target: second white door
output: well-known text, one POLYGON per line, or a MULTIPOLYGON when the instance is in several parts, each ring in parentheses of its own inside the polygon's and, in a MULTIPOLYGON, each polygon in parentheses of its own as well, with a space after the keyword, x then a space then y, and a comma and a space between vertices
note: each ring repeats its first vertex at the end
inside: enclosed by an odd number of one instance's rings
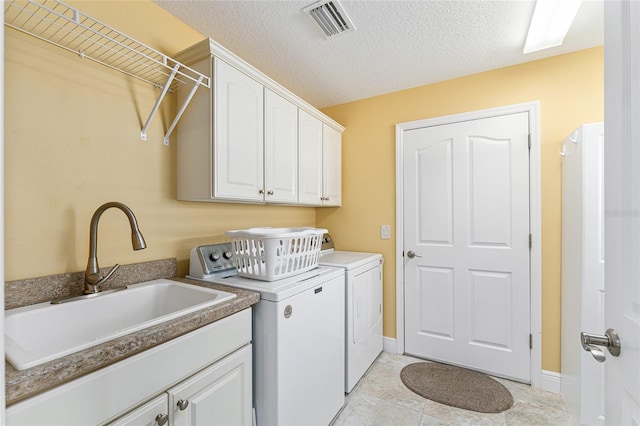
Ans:
POLYGON ((529 163, 529 121, 527 112, 403 131, 404 203, 405 353, 474 369, 530 383, 529 163))

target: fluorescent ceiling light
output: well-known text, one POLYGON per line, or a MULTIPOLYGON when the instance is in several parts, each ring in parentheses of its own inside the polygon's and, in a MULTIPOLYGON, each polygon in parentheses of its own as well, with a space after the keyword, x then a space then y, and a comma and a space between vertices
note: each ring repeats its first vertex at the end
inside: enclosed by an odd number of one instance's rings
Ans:
POLYGON ((582 0, 537 0, 534 12, 523 51, 525 54, 561 45, 576 15, 582 0))

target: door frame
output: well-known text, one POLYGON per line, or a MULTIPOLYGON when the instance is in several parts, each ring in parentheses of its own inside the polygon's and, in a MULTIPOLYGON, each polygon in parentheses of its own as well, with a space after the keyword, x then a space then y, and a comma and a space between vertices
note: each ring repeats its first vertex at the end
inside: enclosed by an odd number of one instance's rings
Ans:
POLYGON ((404 246, 404 179, 403 142, 404 131, 419 128, 487 118, 523 112, 528 112, 530 133, 529 179, 530 185, 529 199, 530 205, 530 231, 532 238, 532 246, 530 252, 530 331, 532 338, 532 345, 530 361, 531 385, 538 388, 542 387, 541 349, 541 196, 540 145, 540 101, 523 103, 408 122, 396 124, 396 292, 396 351, 401 354, 405 352, 404 305, 404 260, 403 256, 404 246))

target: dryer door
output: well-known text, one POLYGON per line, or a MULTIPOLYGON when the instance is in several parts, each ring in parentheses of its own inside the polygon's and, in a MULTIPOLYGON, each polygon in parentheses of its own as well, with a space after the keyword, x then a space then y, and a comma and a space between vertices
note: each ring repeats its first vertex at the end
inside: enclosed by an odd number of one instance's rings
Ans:
POLYGON ((382 313, 382 266, 378 264, 372 268, 371 265, 364 266, 353 271, 349 281, 349 285, 353 296, 351 300, 352 316, 352 342, 357 343, 367 336, 371 329, 381 321, 382 313))

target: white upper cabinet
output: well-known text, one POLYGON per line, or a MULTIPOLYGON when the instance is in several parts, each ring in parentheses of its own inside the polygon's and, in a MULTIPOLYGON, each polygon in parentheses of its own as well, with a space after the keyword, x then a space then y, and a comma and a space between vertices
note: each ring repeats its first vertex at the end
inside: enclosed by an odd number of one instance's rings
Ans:
POLYGON ((299 162, 300 168, 299 177, 300 195, 299 200, 300 204, 320 206, 341 206, 341 133, 329 126, 304 111, 299 110, 299 162))
POLYGON ((299 114, 299 163, 300 169, 299 180, 300 194, 299 201, 301 204, 314 205, 321 205, 323 196, 322 187, 322 161, 323 125, 321 121, 300 109, 299 114))
MULTIPOLYGON (((177 126, 177 196, 178 200, 259 203, 277 203, 294 205, 333 206, 341 204, 341 135, 343 127, 210 39, 206 39, 176 55, 177 60, 212 78, 212 89, 208 91, 198 90, 177 126)), ((178 104, 190 93, 187 89, 178 89, 178 104)))
POLYGON ((215 93, 213 110, 214 136, 214 173, 213 177, 214 197, 234 199, 262 201, 264 168, 264 90, 262 85, 225 62, 214 57, 213 62, 214 66, 213 87, 215 93))
POLYGON ((270 90, 265 88, 265 118, 264 183, 265 200, 271 202, 278 202, 295 204, 298 200, 298 108, 292 103, 270 90))
POLYGON ((322 153, 323 165, 322 169, 323 183, 323 206, 339 206, 342 204, 341 191, 342 186, 341 159, 341 133, 323 123, 323 144, 322 153))

